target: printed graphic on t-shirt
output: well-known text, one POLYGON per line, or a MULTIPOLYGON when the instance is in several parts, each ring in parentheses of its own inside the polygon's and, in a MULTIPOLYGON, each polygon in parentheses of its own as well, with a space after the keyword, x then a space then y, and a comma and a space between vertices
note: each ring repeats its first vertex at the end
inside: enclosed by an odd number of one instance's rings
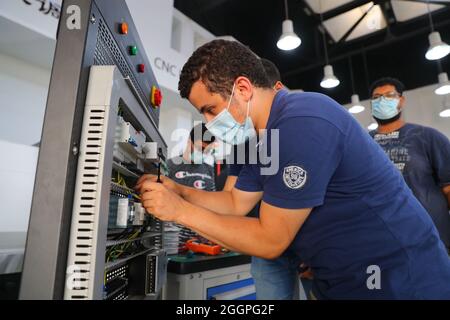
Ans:
POLYGON ((196 172, 192 173, 184 171, 179 171, 175 173, 175 177, 179 179, 197 177, 203 179, 212 179, 212 176, 208 175, 209 174, 198 173, 196 172))
POLYGON ((409 152, 407 145, 401 143, 399 130, 388 134, 375 134, 374 139, 376 142, 380 144, 389 158, 397 168, 403 174, 407 165, 411 158, 409 152))

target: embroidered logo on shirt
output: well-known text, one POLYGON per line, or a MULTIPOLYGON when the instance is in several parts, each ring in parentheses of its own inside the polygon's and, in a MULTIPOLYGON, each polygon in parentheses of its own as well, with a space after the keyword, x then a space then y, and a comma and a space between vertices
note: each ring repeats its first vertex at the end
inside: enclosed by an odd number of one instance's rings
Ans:
POLYGON ((307 173, 305 170, 298 166, 289 166, 284 168, 283 176, 283 180, 286 186, 291 189, 298 189, 302 187, 303 187, 306 182, 307 177, 307 173))

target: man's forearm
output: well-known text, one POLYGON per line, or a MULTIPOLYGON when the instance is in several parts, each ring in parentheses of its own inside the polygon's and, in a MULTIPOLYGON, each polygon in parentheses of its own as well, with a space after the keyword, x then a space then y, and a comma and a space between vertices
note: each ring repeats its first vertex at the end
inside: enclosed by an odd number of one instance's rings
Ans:
POLYGON ((271 239, 268 235, 270 232, 264 228, 259 219, 238 216, 220 215, 203 208, 197 207, 191 203, 187 203, 184 211, 176 222, 184 225, 211 240, 231 250, 246 254, 270 259, 276 257, 277 247, 277 243, 276 239, 271 239))
POLYGON ((192 188, 185 186, 180 186, 180 195, 187 201, 193 204, 207 209, 220 214, 227 215, 237 215, 236 208, 233 201, 232 193, 228 191, 212 192, 205 191, 192 188))

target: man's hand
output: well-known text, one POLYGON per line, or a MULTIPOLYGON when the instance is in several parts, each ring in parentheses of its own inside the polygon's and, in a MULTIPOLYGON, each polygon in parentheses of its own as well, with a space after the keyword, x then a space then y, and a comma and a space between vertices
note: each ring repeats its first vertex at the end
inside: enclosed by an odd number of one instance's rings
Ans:
POLYGON ((147 179, 141 183, 141 201, 144 208, 151 214, 163 221, 172 221, 176 222, 180 215, 182 214, 187 203, 177 194, 167 188, 164 184, 151 181, 151 179, 147 179))
MULTIPOLYGON (((161 175, 160 177, 161 181, 162 184, 168 189, 174 192, 179 195, 181 195, 181 186, 180 185, 169 178, 165 176, 161 175)), ((139 179, 135 187, 135 190, 142 193, 141 189, 144 183, 144 182, 148 181, 153 182, 157 182, 157 176, 152 174, 145 174, 139 179)))

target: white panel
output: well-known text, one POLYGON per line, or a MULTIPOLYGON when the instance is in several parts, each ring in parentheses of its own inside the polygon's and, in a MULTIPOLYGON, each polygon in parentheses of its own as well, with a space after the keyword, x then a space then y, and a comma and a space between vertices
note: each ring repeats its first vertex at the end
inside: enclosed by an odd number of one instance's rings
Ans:
MULTIPOLYGON (((393 0, 391 2, 394 13, 396 17, 397 21, 401 22, 423 15, 428 13, 427 3, 419 3, 411 1, 393 0)), ((430 11, 438 10, 444 7, 443 5, 429 4, 430 11)), ((446 1, 441 2, 450 2, 450 0, 446 1)))
POLYGON ((354 0, 306 0, 307 3, 310 7, 315 13, 327 12, 328 11, 339 7, 343 5, 353 1, 354 0))
POLYGON ((14 144, 0 140, 0 148, 1 152, 0 163, 0 198, 0 232, 26 232, 28 228, 28 224, 30 212, 32 195, 34 184, 35 174, 38 152, 38 148, 24 145, 14 144))
POLYGON ((41 138, 42 127, 45 110, 48 87, 50 79, 50 70, 43 69, 9 56, 0 54, 0 125, 0 139, 20 144, 33 145, 39 142, 41 138))
POLYGON ((382 29, 386 28, 386 21, 379 5, 374 6, 367 15, 358 25, 349 36, 346 40, 347 41, 378 31, 382 29))
POLYGON ((335 42, 339 41, 350 29, 363 15, 374 3, 371 2, 364 5, 346 12, 330 19, 324 21, 324 25, 327 31, 331 36, 335 42))
POLYGON ((38 32, 27 28, 8 19, 0 16, 0 52, 26 61, 41 67, 51 69, 56 42, 56 40, 45 36, 38 32))

